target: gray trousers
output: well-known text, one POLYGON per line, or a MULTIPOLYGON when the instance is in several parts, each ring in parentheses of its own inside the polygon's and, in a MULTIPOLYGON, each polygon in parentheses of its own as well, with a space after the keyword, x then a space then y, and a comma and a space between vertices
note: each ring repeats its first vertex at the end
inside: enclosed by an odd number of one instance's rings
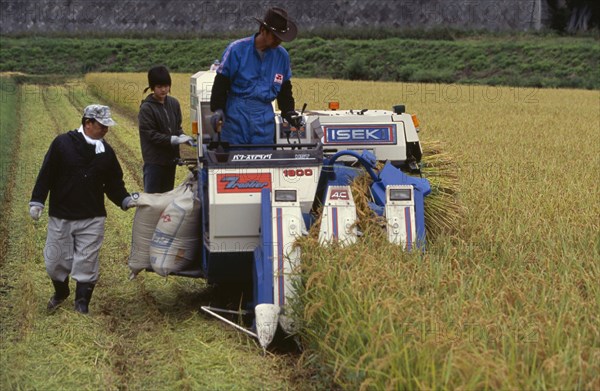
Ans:
POLYGON ((64 281, 69 275, 78 282, 85 283, 95 283, 99 276, 99 253, 104 237, 104 231, 105 217, 98 217, 81 220, 65 220, 49 216, 47 236, 44 255, 46 270, 51 279, 57 281, 64 281))

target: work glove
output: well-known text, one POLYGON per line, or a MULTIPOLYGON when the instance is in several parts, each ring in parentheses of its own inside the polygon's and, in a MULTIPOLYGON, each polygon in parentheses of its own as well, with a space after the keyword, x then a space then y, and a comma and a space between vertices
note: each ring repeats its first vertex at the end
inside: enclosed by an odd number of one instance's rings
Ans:
POLYGON ((44 208, 44 205, 38 202, 33 202, 33 201, 29 203, 30 210, 29 211, 31 217, 34 221, 38 221, 40 219, 42 212, 44 208))
POLYGON ((180 144, 187 144, 191 146, 192 146, 194 145, 194 141, 193 137, 183 134, 179 136, 180 144))
POLYGON ((121 207, 124 211, 129 209, 137 206, 137 202, 139 198, 139 193, 135 192, 137 193, 131 193, 131 195, 123 199, 121 207))
POLYGON ((283 115, 283 118, 293 127, 297 129, 301 128, 305 124, 301 115, 295 111, 289 111, 283 115))
POLYGON ((217 109, 212 116, 211 115, 210 122, 212 127, 215 132, 220 132, 220 126, 225 120, 225 116, 223 110, 219 109, 217 109))
POLYGON ((194 140, 191 136, 188 136, 184 134, 182 134, 178 136, 171 136, 171 144, 174 145, 178 145, 187 143, 188 144, 193 146, 194 140))

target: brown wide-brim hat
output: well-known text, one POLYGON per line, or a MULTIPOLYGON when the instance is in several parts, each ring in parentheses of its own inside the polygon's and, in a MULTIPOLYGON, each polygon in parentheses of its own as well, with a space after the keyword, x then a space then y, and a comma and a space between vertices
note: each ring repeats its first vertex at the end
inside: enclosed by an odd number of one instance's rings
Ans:
POLYGON ((297 34, 297 25, 289 18, 287 13, 284 9, 276 7, 268 9, 263 20, 254 17, 254 19, 268 29, 283 42, 289 42, 295 39, 297 34))

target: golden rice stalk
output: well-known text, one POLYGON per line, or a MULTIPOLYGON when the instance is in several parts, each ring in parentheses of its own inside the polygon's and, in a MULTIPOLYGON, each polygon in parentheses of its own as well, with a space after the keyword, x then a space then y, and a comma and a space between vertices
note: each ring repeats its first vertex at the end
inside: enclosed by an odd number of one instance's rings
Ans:
POLYGON ((456 162, 450 154, 444 152, 440 142, 436 141, 432 141, 425 144, 423 148, 423 156, 421 162, 421 166, 422 176, 430 181, 431 193, 425 199, 425 220, 427 236, 429 240, 433 239, 443 233, 451 234, 459 232, 462 209, 458 199, 459 188, 458 167, 456 162))

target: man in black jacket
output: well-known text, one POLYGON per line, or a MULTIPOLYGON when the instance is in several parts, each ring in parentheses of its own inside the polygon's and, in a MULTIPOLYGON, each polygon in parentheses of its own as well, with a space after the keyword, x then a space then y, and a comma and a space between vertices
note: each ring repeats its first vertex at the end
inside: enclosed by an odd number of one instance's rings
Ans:
POLYGON ((144 193, 163 193, 173 189, 176 169, 176 159, 180 157, 179 152, 179 144, 187 144, 193 145, 193 138, 183 134, 182 126, 182 117, 180 105, 177 99, 170 96, 171 78, 167 68, 163 66, 157 66, 149 70, 148 75, 149 86, 145 90, 152 89, 152 94, 148 95, 142 103, 138 114, 139 130, 142 155, 144 163, 143 171, 144 175, 144 193))
POLYGON ((99 266, 98 255, 104 236, 104 227, 106 216, 104 201, 104 193, 114 203, 124 210, 135 206, 135 197, 130 195, 124 186, 122 170, 113 149, 103 138, 108 131, 108 127, 115 125, 108 107, 94 104, 85 108, 81 125, 78 130, 73 130, 60 135, 55 138, 46 154, 29 203, 31 217, 36 221, 40 218, 49 193, 49 215, 47 237, 44 253, 46 269, 56 290, 46 306, 50 310, 55 310, 69 295, 69 275, 77 282, 75 296, 75 310, 82 313, 88 313, 88 307, 94 288, 99 276, 99 266))

